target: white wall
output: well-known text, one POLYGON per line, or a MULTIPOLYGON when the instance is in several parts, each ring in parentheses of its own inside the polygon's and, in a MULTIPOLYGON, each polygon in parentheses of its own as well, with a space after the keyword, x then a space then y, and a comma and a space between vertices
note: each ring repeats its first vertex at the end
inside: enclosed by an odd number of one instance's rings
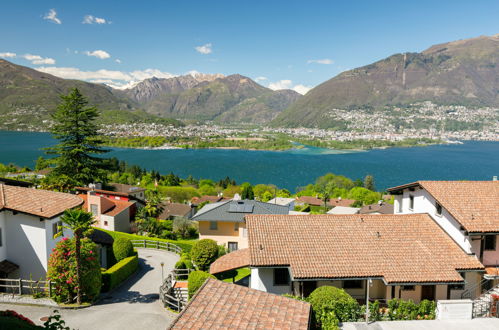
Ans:
POLYGON ((479 250, 473 250, 471 241, 460 229, 461 225, 453 218, 444 207, 442 211, 442 215, 437 215, 436 212, 435 200, 425 189, 415 188, 415 191, 409 191, 409 189, 404 189, 403 195, 396 195, 394 206, 394 214, 427 213, 443 228, 466 253, 476 253, 478 256, 479 250), (409 197, 410 195, 414 196, 414 209, 409 209, 410 201, 409 197), (402 212, 399 208, 402 201, 402 212))
POLYGON ((0 248, 0 261, 2 261, 6 259, 7 254, 5 240, 6 236, 5 221, 5 212, 0 211, 0 228, 2 228, 2 235, 1 239, 2 241, 2 245, 0 248))
POLYGON ((271 293, 282 295, 280 294, 292 294, 292 289, 291 285, 275 286, 273 284, 274 280, 273 275, 273 268, 251 268, 250 288, 271 293))

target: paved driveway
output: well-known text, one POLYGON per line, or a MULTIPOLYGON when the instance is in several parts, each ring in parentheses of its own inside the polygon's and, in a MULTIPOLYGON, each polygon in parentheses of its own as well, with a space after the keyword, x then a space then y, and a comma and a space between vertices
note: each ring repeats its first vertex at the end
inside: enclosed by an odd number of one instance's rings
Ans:
MULTIPOLYGON (((96 305, 81 310, 59 310, 68 327, 83 330, 112 329, 121 330, 146 329, 150 330, 165 329, 177 315, 163 308, 160 302, 158 293, 161 280, 161 268, 160 263, 164 261, 164 272, 165 276, 173 269, 175 262, 180 258, 176 255, 165 251, 149 249, 138 249, 139 257, 140 271, 116 290, 106 296, 96 305)), ((39 317, 48 316, 54 308, 44 307, 0 304, 0 310, 12 309, 26 316, 38 324, 42 324, 39 317)))

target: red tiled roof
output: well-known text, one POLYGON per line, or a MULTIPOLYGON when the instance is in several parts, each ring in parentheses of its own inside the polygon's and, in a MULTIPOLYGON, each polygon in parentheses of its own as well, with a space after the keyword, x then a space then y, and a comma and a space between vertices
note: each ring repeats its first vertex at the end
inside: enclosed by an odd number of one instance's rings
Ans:
POLYGON ((211 264, 210 269, 210 274, 215 274, 230 270, 236 269, 249 266, 250 262, 250 256, 249 249, 245 248, 231 252, 221 257, 211 264))
POLYGON ((356 200, 346 199, 333 198, 328 201, 328 205, 335 207, 336 206, 341 206, 348 207, 351 205, 352 205, 355 201, 356 200))
POLYGON ((420 181, 388 189, 390 191, 397 192, 407 188, 419 186, 426 190, 469 232, 499 232, 499 181, 420 181))
POLYGON ((309 303, 252 289, 245 287, 208 278, 203 285, 185 308, 171 325, 169 329, 309 329, 311 308, 309 303))
POLYGON ((299 201, 310 205, 319 206, 325 205, 324 204, 324 202, 320 199, 315 197, 309 196, 302 196, 296 199, 299 201))
MULTIPOLYGON (((102 214, 112 216, 114 216, 120 213, 134 204, 133 202, 118 200, 111 199, 103 196, 98 196, 103 203, 101 204, 102 210, 102 214)), ((88 210, 88 200, 86 194, 81 194, 77 195, 84 201, 83 206, 82 206, 84 210, 88 210)))
POLYGON ((250 266, 289 266, 293 277, 298 279, 383 277, 387 283, 402 283, 463 282, 462 278, 456 271, 462 269, 484 269, 475 255, 468 255, 426 214, 392 215, 358 215, 247 215, 246 220, 251 261, 250 266))
POLYGON ((380 204, 378 203, 363 206, 359 211, 359 214, 371 214, 375 213, 384 214, 393 214, 394 212, 394 208, 393 204, 389 204, 389 203, 384 202, 380 204))
POLYGON ((14 186, 0 184, 0 210, 7 209, 37 216, 44 218, 52 218, 64 212, 65 210, 73 208, 83 204, 83 200, 75 195, 64 193, 14 186))
POLYGON ((220 196, 215 196, 205 195, 201 197, 193 197, 191 200, 192 203, 196 204, 200 204, 206 202, 213 203, 218 202, 224 199, 224 198, 220 196))

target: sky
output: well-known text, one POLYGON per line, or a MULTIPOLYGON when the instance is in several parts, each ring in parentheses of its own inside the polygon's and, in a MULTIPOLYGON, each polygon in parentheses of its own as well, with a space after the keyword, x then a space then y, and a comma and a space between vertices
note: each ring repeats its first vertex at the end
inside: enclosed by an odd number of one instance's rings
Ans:
POLYGON ((0 57, 10 61, 65 78, 80 79, 123 88, 153 76, 166 78, 191 72, 233 74, 237 73, 247 76, 272 89, 291 88, 303 94, 312 88, 344 71, 371 63, 396 53, 421 51, 435 44, 484 35, 499 34, 499 1, 464 0, 414 1, 383 1, 379 0, 321 1, 236 0, 228 1, 155 1, 151 0, 137 1, 67 1, 2 0, 0 15, 0 57))

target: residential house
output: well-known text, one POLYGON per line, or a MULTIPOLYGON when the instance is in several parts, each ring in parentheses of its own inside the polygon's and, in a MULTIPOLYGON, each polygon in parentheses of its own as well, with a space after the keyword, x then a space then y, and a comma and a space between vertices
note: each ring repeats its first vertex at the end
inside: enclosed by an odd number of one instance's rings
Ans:
POLYGON ((64 236, 73 236, 70 231, 62 228, 61 216, 65 210, 80 206, 84 202, 76 195, 2 184, 0 186, 0 277, 36 279, 45 278, 47 269, 48 259, 55 245, 62 238, 53 238, 60 230, 64 230, 64 236))
POLYGON ((115 192, 126 194, 130 197, 143 201, 145 201, 146 198, 145 193, 146 189, 144 188, 139 187, 126 184, 114 183, 110 183, 109 186, 113 187, 115 192))
POLYGON ((347 199, 343 199, 340 197, 336 198, 333 198, 328 201, 328 205, 334 208, 335 207, 340 207, 338 206, 345 207, 350 207, 354 202, 355 204, 355 200, 347 199))
POLYGON ((267 203, 280 205, 284 206, 288 206, 290 211, 294 211, 295 203, 295 198, 276 197, 267 202, 267 203))
POLYGON ((321 198, 310 196, 301 196, 296 198, 295 205, 299 205, 299 206, 307 204, 313 206, 323 206, 324 204, 323 200, 319 199, 321 198))
POLYGON ((460 298, 463 290, 479 281, 484 268, 476 256, 465 252, 431 217, 425 214, 389 215, 326 215, 291 216, 287 215, 246 215, 246 223, 249 240, 249 258, 248 263, 251 268, 250 287, 270 293, 307 296, 317 287, 327 285, 343 288, 352 296, 362 302, 366 300, 366 286, 370 285, 369 298, 385 301, 392 298, 411 299, 417 302, 423 299, 451 299, 460 298))
POLYGON ((135 209, 135 201, 131 200, 118 199, 107 197, 103 194, 98 194, 94 191, 88 191, 84 194, 78 194, 79 197, 84 200, 83 209, 93 214, 95 219, 94 226, 112 231, 129 232, 131 231, 131 223, 134 219, 135 209))
POLYGON ((355 214, 359 213, 360 208, 349 207, 343 206, 336 206, 327 212, 327 214, 355 214))
POLYGON ((170 325, 169 329, 309 329, 311 325, 311 305, 306 302, 263 292, 245 287, 212 279, 207 279, 185 308, 170 325))
POLYGON ((191 200, 192 205, 197 206, 204 203, 215 203, 219 202, 223 200, 228 200, 228 198, 224 198, 223 195, 220 194, 216 196, 206 195, 204 195, 200 197, 193 197, 191 200))
POLYGON ((195 212, 195 208, 191 204, 187 204, 168 202, 160 204, 162 211, 158 218, 158 219, 163 220, 172 220, 178 217, 182 217, 184 218, 191 219, 195 212))
POLYGON ((499 181, 419 181, 388 189, 391 194, 395 195, 394 202, 394 214, 403 214, 426 213, 467 253, 476 255, 487 269, 486 277, 497 279, 494 284, 498 283, 497 276, 492 275, 499 264, 499 246, 498 242, 499 228, 499 181))
POLYGON ((254 200, 230 200, 207 204, 195 214, 192 220, 198 221, 199 226, 199 239, 213 239, 220 245, 224 245, 231 251, 248 247, 248 241, 246 227, 244 220, 245 215, 252 214, 288 214, 290 209, 286 206, 266 203, 254 200))
POLYGON ((384 201, 380 201, 377 203, 363 206, 359 211, 360 214, 394 214, 394 208, 393 204, 388 203, 384 201))

